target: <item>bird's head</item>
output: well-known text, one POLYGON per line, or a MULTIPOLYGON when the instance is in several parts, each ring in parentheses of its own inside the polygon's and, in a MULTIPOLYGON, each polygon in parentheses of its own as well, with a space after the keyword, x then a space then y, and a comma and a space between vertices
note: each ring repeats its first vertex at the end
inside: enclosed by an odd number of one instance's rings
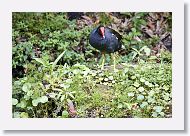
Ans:
POLYGON ((97 30, 99 35, 104 39, 105 37, 105 27, 102 25, 100 25, 97 30))

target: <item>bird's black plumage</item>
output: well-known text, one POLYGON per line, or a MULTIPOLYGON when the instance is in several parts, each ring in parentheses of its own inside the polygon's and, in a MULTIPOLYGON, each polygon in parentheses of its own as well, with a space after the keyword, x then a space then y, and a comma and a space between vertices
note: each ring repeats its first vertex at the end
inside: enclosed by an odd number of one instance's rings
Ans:
POLYGON ((92 46, 97 49, 103 52, 108 53, 112 53, 118 51, 120 48, 121 50, 121 40, 122 36, 119 33, 112 29, 107 27, 105 27, 101 25, 100 26, 96 28, 93 30, 92 31, 89 38, 89 41, 91 45, 92 46), (100 29, 102 26, 104 29, 104 36, 101 34, 100 29))

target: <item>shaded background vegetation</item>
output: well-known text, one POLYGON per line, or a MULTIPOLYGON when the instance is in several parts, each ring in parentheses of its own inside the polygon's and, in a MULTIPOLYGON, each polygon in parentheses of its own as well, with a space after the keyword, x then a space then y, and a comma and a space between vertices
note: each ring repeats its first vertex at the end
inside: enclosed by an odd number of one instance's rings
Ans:
POLYGON ((12 45, 13 93, 13 117, 171 117, 171 67, 172 59, 171 55, 172 47, 172 13, 146 13, 142 12, 138 13, 80 13, 13 13, 12 18, 12 28, 13 38, 12 45), (106 61, 108 66, 105 71, 99 71, 100 54, 97 50, 90 46, 88 40, 90 32, 100 24, 107 26, 119 32, 122 36, 123 49, 118 53, 117 62, 118 73, 114 73, 109 66, 110 64, 110 57, 108 56, 106 61), (60 57, 58 62, 55 60, 60 57))

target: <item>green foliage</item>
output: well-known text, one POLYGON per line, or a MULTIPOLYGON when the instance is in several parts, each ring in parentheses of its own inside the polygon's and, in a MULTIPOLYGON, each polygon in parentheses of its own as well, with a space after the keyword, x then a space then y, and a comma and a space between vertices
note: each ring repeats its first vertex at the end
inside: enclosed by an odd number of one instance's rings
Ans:
MULTIPOLYGON (((162 64, 162 66, 155 64, 130 65, 128 64, 123 66, 123 70, 119 70, 116 74, 108 71, 96 71, 89 68, 84 65, 78 64, 71 66, 66 65, 62 66, 58 64, 52 72, 52 64, 48 66, 41 65, 39 65, 35 74, 30 74, 25 77, 20 79, 13 84, 14 91, 13 96, 13 110, 15 114, 23 112, 27 113, 29 117, 71 117, 67 112, 68 111, 67 100, 71 100, 76 105, 76 109, 79 117, 125 117, 129 116, 136 117, 163 117, 168 114, 164 112, 171 103, 171 66, 167 64, 162 64), (88 115, 85 111, 97 113, 94 115, 88 115)), ((38 63, 35 60, 34 63, 38 63)))
POLYGON ((109 15, 102 12, 100 14, 100 23, 104 25, 107 25, 112 24, 110 23, 114 20, 110 18, 109 15))
POLYGON ((139 30, 140 30, 142 25, 146 25, 146 23, 145 18, 148 13, 140 12, 139 13, 135 13, 134 17, 132 19, 133 27, 138 29, 139 30))
POLYGON ((34 58, 34 53, 32 47, 33 46, 30 42, 26 42, 24 43, 20 43, 15 46, 13 46, 12 55, 13 59, 13 63, 12 61, 13 68, 16 68, 16 66, 23 66, 26 62, 30 62, 29 61, 33 56, 34 58))
MULTIPOLYGON (((88 40, 91 30, 95 27, 94 24, 85 26, 81 20, 68 20, 66 13, 13 13, 13 39, 12 56, 13 54, 12 68, 23 67, 25 73, 22 78, 15 77, 12 82, 13 88, 12 96, 13 118, 68 118, 73 117, 69 103, 73 103, 77 115, 74 117, 87 118, 117 118, 121 117, 146 118, 159 118, 166 117, 171 114, 172 96, 172 67, 171 69, 172 57, 171 53, 165 50, 161 50, 159 55, 153 54, 152 48, 161 41, 159 35, 155 35, 151 37, 145 37, 141 27, 147 25, 147 16, 150 14, 141 12, 142 13, 117 13, 116 17, 120 16, 128 19, 130 31, 125 33, 125 27, 123 30, 119 29, 123 37, 122 42, 125 48, 124 53, 117 58, 117 63, 119 68, 118 72, 113 72, 112 66, 107 66, 106 70, 100 71, 98 62, 99 56, 97 50, 90 46, 88 40)), ((99 23, 111 26, 113 22, 117 22, 106 13, 94 13, 98 19, 99 23)), ((163 14, 167 18, 169 31, 171 27, 171 14, 163 14)), ((93 16, 93 13, 88 13, 89 15, 93 16)), ((111 61, 110 56, 107 60, 111 61)))
MULTIPOLYGON (((16 69, 16 66, 22 66, 29 62, 27 58, 32 58, 40 56, 47 57, 53 62, 58 56, 58 55, 64 51, 66 51, 64 57, 60 63, 74 64, 78 62, 84 62, 84 54, 81 52, 72 50, 79 45, 82 39, 86 41, 88 40, 88 36, 86 36, 93 28, 86 26, 80 31, 76 31, 77 27, 76 22, 67 20, 65 14, 45 13, 13 13, 13 43, 16 43, 13 47, 13 65, 16 69), (39 47, 40 51, 36 51, 39 47), (23 40, 24 37, 24 42, 23 40)), ((88 54, 90 54, 92 50, 88 45, 86 48, 91 50, 88 50, 88 54)))
POLYGON ((162 49, 161 54, 161 59, 162 63, 171 63, 172 61, 172 56, 170 52, 168 51, 163 51, 162 49))

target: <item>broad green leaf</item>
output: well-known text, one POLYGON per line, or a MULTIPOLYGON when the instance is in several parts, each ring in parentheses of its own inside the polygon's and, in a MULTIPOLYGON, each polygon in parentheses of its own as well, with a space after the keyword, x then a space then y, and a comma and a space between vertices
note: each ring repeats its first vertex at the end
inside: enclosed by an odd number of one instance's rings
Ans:
POLYGON ((21 102, 16 105, 16 107, 25 108, 27 104, 28 103, 24 100, 21 101, 21 102))
POLYGON ((30 89, 31 88, 31 84, 29 83, 25 83, 22 88, 22 89, 24 92, 28 92, 30 89))
POLYGON ((53 93, 52 93, 47 94, 51 97, 49 98, 55 98, 57 94, 53 93))
POLYGON ((34 92, 35 91, 30 90, 28 91, 27 92, 27 96, 32 96, 34 92))
POLYGON ((134 85, 135 87, 139 87, 140 84, 137 82, 135 82, 134 85))
POLYGON ((13 98, 12 99, 12 105, 17 105, 18 101, 17 99, 13 98))
POLYGON ((33 106, 37 106, 40 101, 38 100, 40 99, 34 99, 33 101, 32 99, 32 104, 33 106))
POLYGON ((141 52, 142 51, 146 48, 147 48, 147 46, 143 46, 139 51, 141 52))
POLYGON ((136 79, 136 76, 131 76, 131 79, 136 79))
POLYGON ((40 101, 41 103, 45 103, 48 102, 48 97, 46 96, 42 96, 41 98, 40 96, 40 101))
POLYGON ((47 64, 42 58, 34 58, 36 61, 40 63, 44 66, 48 65, 47 64))
POLYGON ((145 49, 144 47, 144 51, 147 57, 148 56, 149 56, 151 52, 151 51, 147 46, 145 49))
POLYGON ((140 78, 140 82, 145 82, 145 79, 144 78, 140 78))
POLYGON ((144 90, 144 88, 143 87, 139 87, 138 90, 139 92, 143 92, 144 90))
POLYGON ((54 62, 53 63, 52 68, 53 70, 59 60, 61 59, 65 52, 66 51, 62 52, 54 62))

